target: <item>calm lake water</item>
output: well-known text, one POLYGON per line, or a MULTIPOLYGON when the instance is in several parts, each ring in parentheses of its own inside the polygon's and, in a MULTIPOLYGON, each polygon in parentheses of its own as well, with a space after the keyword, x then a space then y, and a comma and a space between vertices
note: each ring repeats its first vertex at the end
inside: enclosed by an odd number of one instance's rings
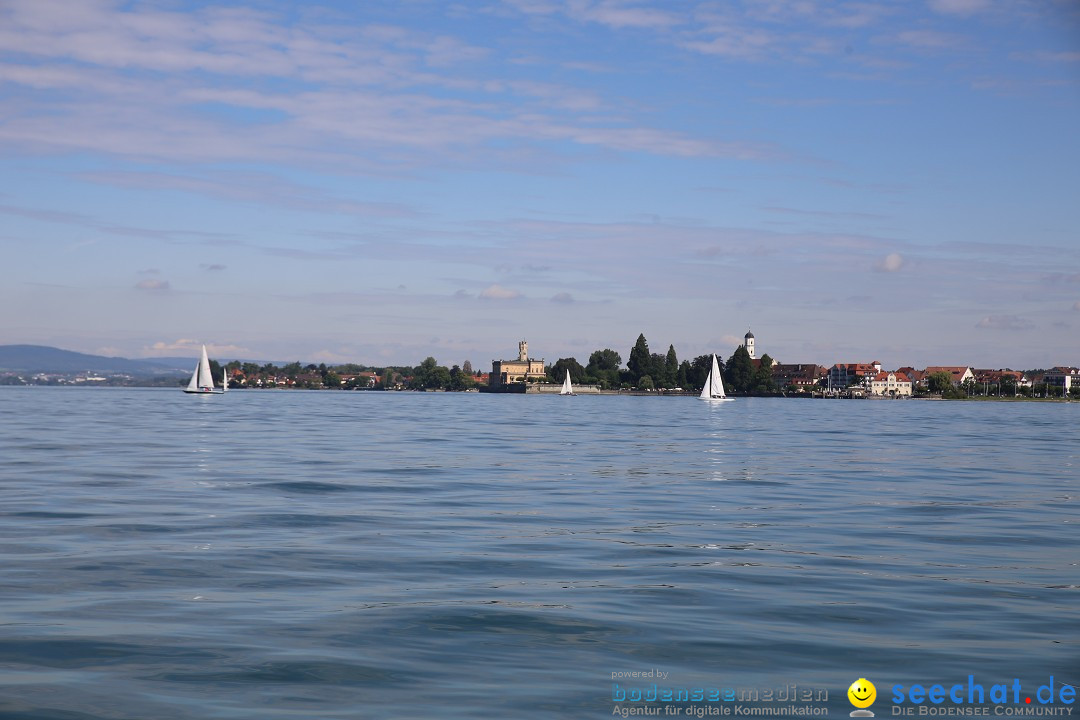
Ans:
POLYGON ((893 684, 1020 681, 1027 686, 1080 681, 1080 404, 746 399, 715 405, 692 398, 497 396, 471 394, 238 391, 208 398, 146 389, 2 388, 0 403, 0 717, 61 720, 211 718, 610 718, 615 690, 657 681, 613 679, 614 672, 661 670, 669 686, 827 688, 830 718, 848 716, 847 687, 862 676, 878 685, 877 716, 887 716, 893 684))

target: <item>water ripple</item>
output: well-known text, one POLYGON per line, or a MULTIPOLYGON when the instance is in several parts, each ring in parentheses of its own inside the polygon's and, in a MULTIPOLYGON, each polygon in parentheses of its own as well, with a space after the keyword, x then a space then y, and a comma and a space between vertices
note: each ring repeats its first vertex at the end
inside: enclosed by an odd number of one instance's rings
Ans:
POLYGON ((785 682, 829 688, 832 712, 848 713, 843 691, 858 675, 904 684, 960 677, 1067 677, 1080 660, 1080 618, 1075 611, 1080 537, 1075 531, 1079 453, 1058 431, 1075 426, 1080 405, 1011 403, 877 403, 742 399, 718 409, 691 398, 551 397, 391 393, 241 392, 194 400, 174 391, 0 388, 0 555, 4 592, 0 596, 0 717, 42 720, 124 720, 137 718, 576 717, 611 715, 609 674, 617 669, 663 668, 677 682, 770 687, 785 682))

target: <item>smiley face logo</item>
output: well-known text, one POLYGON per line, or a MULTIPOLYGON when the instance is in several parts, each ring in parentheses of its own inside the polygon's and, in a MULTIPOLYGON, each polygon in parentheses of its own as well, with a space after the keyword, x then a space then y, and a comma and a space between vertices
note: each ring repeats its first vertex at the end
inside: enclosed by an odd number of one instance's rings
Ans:
POLYGON ((857 708, 864 709, 873 704, 876 698, 876 688, 871 682, 864 678, 858 678, 848 689, 848 697, 851 704, 857 708))

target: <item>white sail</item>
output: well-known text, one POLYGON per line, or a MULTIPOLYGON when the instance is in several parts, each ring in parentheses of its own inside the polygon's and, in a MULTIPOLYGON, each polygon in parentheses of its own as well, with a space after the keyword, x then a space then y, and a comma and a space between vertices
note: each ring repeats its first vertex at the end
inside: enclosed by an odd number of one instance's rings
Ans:
POLYGON ((227 369, 223 366, 222 371, 223 375, 222 382, 223 383, 222 392, 226 392, 228 389, 228 373, 227 369))
POLYGON ((197 363, 190 380, 184 392, 198 392, 198 379, 200 367, 200 363, 197 363))
POLYGON ((200 359, 184 392, 195 393, 206 393, 213 392, 214 382, 211 372, 205 345, 202 348, 200 359))
POLYGON ((716 356, 712 354, 712 362, 710 372, 702 391, 699 397, 703 399, 726 399, 726 394, 723 387, 722 378, 718 366, 716 356))
POLYGON ((199 375, 198 388, 208 388, 212 390, 214 386, 214 381, 212 376, 205 345, 202 348, 202 352, 199 367, 199 375))
POLYGON ((560 395, 574 395, 569 374, 567 369, 564 379, 560 393, 560 395))

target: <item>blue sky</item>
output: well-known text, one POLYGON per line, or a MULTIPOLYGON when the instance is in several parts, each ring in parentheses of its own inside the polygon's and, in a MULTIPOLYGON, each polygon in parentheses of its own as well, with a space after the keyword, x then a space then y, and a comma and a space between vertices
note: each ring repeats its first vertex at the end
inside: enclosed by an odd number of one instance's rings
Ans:
POLYGON ((934 0, 910 2, 541 0, 280 2, 2 0, 0 7, 0 244, 4 259, 0 343, 35 343, 130 357, 191 354, 204 341, 216 357, 412 365, 430 354, 446 365, 514 356, 519 338, 548 361, 611 346, 626 357, 640 332, 657 352, 673 343, 682 359, 713 351, 727 357, 750 326, 762 351, 783 362, 882 362, 887 366, 943 364, 1030 368, 1080 362, 1080 5, 1066 0, 934 0))

